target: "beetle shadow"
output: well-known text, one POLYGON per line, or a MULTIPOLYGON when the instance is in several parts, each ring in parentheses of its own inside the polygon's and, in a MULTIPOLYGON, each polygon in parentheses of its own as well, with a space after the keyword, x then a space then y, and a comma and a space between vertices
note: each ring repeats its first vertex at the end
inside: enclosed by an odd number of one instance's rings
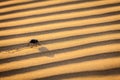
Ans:
POLYGON ((39 48, 40 53, 41 52, 44 52, 43 56, 44 55, 50 57, 54 57, 54 54, 51 54, 47 52, 49 51, 46 47, 43 47, 39 48), (45 53, 46 52, 48 53, 45 53))

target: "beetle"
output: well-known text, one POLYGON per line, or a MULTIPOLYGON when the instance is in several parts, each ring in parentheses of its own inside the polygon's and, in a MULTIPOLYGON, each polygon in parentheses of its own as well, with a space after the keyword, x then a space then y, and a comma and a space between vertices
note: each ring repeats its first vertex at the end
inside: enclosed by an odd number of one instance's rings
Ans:
POLYGON ((28 42, 30 43, 27 45, 32 47, 40 45, 40 42, 36 39, 32 39, 28 42))

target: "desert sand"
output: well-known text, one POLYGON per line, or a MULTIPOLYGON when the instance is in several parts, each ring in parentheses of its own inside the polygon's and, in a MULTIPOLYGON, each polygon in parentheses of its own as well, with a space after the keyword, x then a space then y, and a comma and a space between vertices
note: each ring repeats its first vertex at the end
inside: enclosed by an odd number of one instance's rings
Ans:
POLYGON ((18 0, 4 1, 4 0, 0 2, 0 80, 120 80, 120 0, 62 0, 50 0, 46 1, 42 0, 37 1, 31 0, 18 0), (34 47, 28 46, 30 39, 37 39, 41 44, 34 47))

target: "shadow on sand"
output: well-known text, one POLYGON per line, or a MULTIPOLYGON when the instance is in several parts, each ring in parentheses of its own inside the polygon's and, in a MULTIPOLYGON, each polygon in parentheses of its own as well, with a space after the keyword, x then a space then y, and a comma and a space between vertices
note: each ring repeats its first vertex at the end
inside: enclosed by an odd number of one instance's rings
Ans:
MULTIPOLYGON (((43 52, 48 52, 49 51, 46 47, 42 47, 38 49, 40 50, 38 51, 43 52)), ((54 57, 54 54, 45 53, 44 55, 50 57, 54 57)))

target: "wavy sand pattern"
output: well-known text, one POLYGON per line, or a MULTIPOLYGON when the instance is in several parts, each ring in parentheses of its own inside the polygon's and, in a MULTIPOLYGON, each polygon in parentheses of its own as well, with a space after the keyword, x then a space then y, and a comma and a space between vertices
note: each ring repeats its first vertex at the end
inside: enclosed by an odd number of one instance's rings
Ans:
POLYGON ((0 80, 120 80, 120 0, 62 0, 6 0, 1 0, 0 3, 0 80), (31 48, 28 44, 31 39, 38 39, 42 45, 31 48))

